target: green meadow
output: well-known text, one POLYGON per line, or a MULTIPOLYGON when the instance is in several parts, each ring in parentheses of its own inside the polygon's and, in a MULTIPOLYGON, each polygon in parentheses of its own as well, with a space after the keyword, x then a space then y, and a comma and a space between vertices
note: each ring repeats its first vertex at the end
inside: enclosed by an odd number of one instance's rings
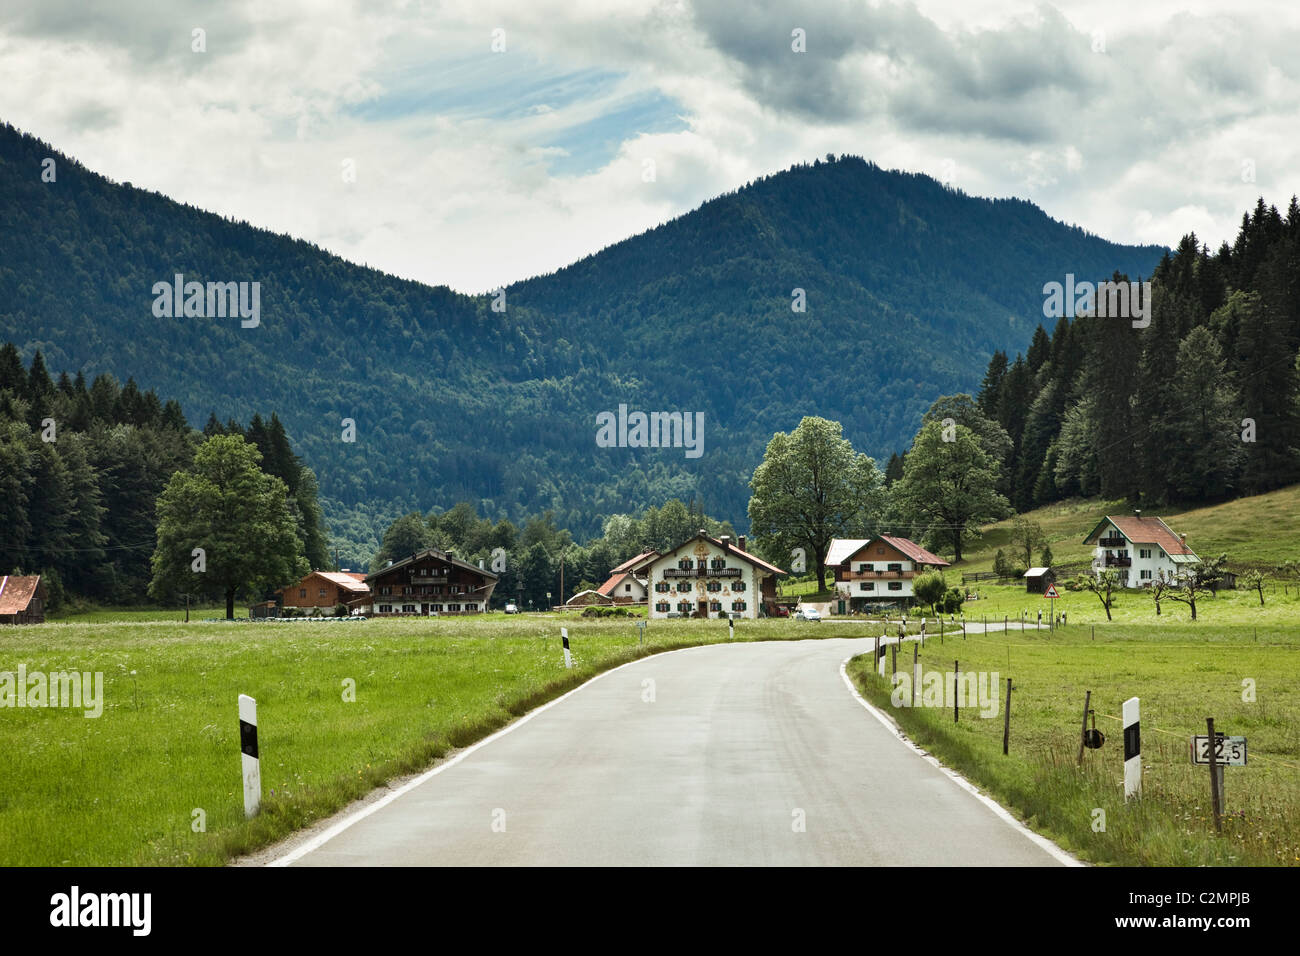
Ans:
MULTIPOLYGON (((870 657, 854 659, 849 672, 866 697, 893 716, 912 741, 979 785, 1034 828, 1086 860, 1104 865, 1300 865, 1300 637, 1294 624, 1190 623, 1185 620, 1159 623, 1071 624, 1063 629, 977 635, 948 632, 942 642, 933 636, 918 651, 922 672, 981 672, 998 675, 997 714, 983 718, 973 707, 954 718, 949 692, 940 706, 895 706, 891 670, 883 680, 873 672, 870 657), (1190 762, 1190 735, 1206 733, 1206 716, 1215 718, 1216 731, 1248 737, 1249 765, 1226 769, 1223 832, 1214 829, 1208 768, 1190 762), (1134 695, 1141 700, 1143 791, 1141 799, 1124 802, 1121 704, 1134 695), (1089 691, 1104 745, 1077 761, 1085 695, 1089 691), (1011 677, 1009 756, 1002 753, 1005 680, 1011 677)), ((914 648, 909 644, 899 651, 898 670, 911 672, 914 648)), ((900 690, 901 704, 911 704, 907 685, 900 690)))
MULTIPOLYGON (((274 841, 402 775, 423 769, 449 751, 475 741, 605 669, 656 651, 729 639, 725 622, 657 621, 648 624, 643 645, 633 620, 560 618, 554 615, 284 623, 177 622, 173 611, 125 615, 127 620, 61 623, 6 629, 0 636, 0 670, 103 672, 103 715, 87 719, 80 708, 0 708, 0 746, 7 758, 0 794, 0 865, 215 865, 274 841), (251 821, 244 820, 236 697, 243 692, 257 699, 264 811, 251 821), (574 668, 564 669, 559 624, 569 627, 574 668), (344 700, 348 680, 355 686, 355 701, 344 700)), ((737 622, 736 640, 841 636, 841 629, 785 621, 737 622)))

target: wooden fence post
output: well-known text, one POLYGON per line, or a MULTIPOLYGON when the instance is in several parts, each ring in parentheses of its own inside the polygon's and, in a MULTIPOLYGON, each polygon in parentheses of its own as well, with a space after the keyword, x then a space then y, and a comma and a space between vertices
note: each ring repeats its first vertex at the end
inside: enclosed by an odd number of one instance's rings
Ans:
POLYGON ((1012 679, 1008 677, 1006 689, 1004 717, 1003 754, 1007 756, 1009 745, 1009 732, 1010 710, 1012 687, 1012 679))
POLYGON ((1213 810, 1216 832, 1222 832, 1222 808, 1220 798, 1220 786, 1219 775, 1224 771, 1217 761, 1216 742, 1213 718, 1207 716, 1207 725, 1209 760, 1213 810))
POLYGON ((1081 734, 1079 742, 1077 761, 1078 766, 1082 764, 1087 733, 1087 726, 1088 714, 1090 707, 1090 697, 1091 693, 1089 689, 1086 693, 1082 724, 1081 734))

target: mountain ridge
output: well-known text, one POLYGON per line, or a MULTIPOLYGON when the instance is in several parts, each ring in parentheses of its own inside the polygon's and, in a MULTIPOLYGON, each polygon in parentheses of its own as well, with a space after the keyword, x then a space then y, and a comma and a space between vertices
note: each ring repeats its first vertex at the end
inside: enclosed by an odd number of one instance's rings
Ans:
POLYGON ((36 138, 1 127, 0 339, 14 340, 26 358, 40 348, 52 370, 107 372, 179 399, 192 422, 279 412, 304 460, 317 471, 331 528, 372 526, 402 511, 472 500, 486 516, 517 518, 548 509, 578 534, 597 531, 599 518, 679 496, 743 527, 748 479, 773 431, 791 429, 805 413, 840 419, 854 444, 879 458, 905 446, 925 409, 942 392, 973 391, 994 349, 1025 349, 1041 315, 1041 284, 1067 273, 1149 275, 1165 248, 1122 246, 1057 222, 1028 201, 972 198, 919 174, 886 171, 857 157, 805 164, 761 178, 551 273, 511 284, 505 314, 491 311, 492 296, 468 296, 352 263, 315 245, 102 178, 36 138), (691 461, 678 451, 597 448, 595 416, 624 402, 636 409, 702 412, 708 433, 703 458, 691 461), (150 288, 178 273, 198 281, 261 281, 263 318, 259 329, 240 330, 238 320, 155 319, 150 288), (40 161, 56 158, 58 181, 42 184, 40 161), (805 289, 807 312, 790 311, 795 288, 805 289), (346 417, 356 422, 357 443, 340 438, 346 417), (848 382, 856 400, 830 386, 848 382))

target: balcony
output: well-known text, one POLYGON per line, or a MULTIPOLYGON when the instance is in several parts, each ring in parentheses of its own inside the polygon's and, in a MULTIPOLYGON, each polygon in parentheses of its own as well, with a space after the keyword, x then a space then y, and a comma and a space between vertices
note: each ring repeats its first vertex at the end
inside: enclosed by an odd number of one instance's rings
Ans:
POLYGON ((915 570, 885 570, 883 571, 864 571, 860 572, 852 571, 847 574, 841 573, 835 580, 846 582, 868 580, 897 580, 915 578, 919 572, 915 570))
POLYGON ((743 574, 740 568, 701 568, 688 569, 672 568, 664 570, 663 574, 665 578, 706 578, 739 577, 743 574))
POLYGON ((411 584, 443 584, 447 583, 449 579, 446 575, 438 576, 413 576, 410 578, 411 584))
POLYGON ((1099 543, 1102 548, 1124 548, 1128 546, 1127 540, 1122 536, 1111 535, 1100 539, 1099 543))
POLYGON ((1114 567, 1127 568, 1132 566, 1132 559, 1127 557, 1118 557, 1107 555, 1104 562, 1106 567, 1114 567))

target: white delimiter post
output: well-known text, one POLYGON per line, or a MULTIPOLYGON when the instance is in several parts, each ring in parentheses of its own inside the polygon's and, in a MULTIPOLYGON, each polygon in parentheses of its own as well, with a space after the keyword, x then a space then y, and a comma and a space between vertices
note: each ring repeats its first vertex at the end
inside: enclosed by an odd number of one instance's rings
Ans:
POLYGON ((249 696, 241 694, 238 699, 244 797, 246 817, 250 818, 256 815, 260 807, 261 792, 260 773, 260 762, 257 738, 257 724, 256 701, 249 696))
POLYGON ((1122 706, 1122 718, 1124 734, 1124 792, 1126 800, 1133 796, 1141 797, 1141 775, 1139 697, 1134 697, 1125 701, 1122 706))
POLYGON ((562 628, 562 632, 563 650, 566 669, 570 669, 572 666, 571 655, 567 628, 562 628))

